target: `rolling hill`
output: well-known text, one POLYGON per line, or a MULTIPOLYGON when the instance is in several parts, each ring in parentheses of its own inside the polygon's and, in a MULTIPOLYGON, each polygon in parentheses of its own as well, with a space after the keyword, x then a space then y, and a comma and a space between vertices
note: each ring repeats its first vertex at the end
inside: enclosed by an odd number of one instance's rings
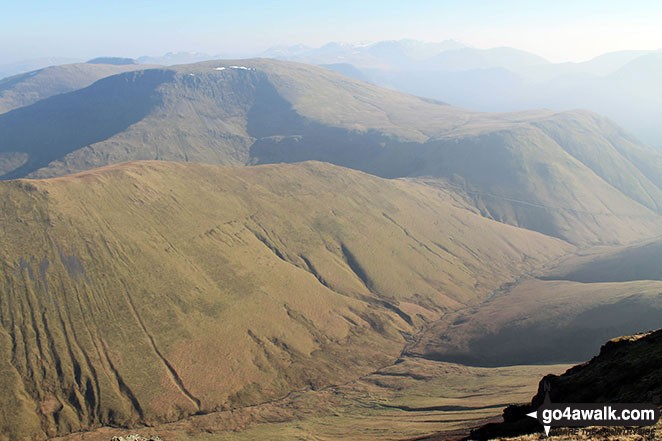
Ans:
POLYGON ((0 183, 0 263, 3 275, 0 291, 0 440, 40 439, 106 425, 127 426, 174 421, 186 416, 249 406, 283 397, 292 391, 343 383, 394 363, 413 334, 446 312, 476 304, 503 283, 573 249, 561 240, 485 219, 442 190, 404 180, 388 180, 320 162, 249 167, 227 167, 154 161, 123 164, 49 180, 20 180, 0 183))
POLYGON ((235 165, 321 160, 388 178, 414 177, 432 185, 452 189, 487 217, 580 244, 605 243, 628 243, 658 234, 662 207, 662 157, 607 120, 589 112, 534 111, 505 114, 479 113, 376 87, 318 67, 277 61, 256 59, 239 61, 217 61, 155 69, 140 70, 107 77, 86 88, 39 101, 0 116, 0 171, 2 179, 52 177, 124 161, 153 159, 235 165))
POLYGON ((46 67, 66 64, 70 64, 82 62, 84 60, 72 58, 50 57, 43 57, 45 58, 27 59, 21 61, 7 62, 7 60, 0 60, 0 79, 2 79, 23 73, 42 69, 46 67))
POLYGON ((98 59, 100 60, 86 63, 66 64, 49 67, 5 78, 0 80, 0 114, 8 112, 14 109, 29 105, 46 98, 59 94, 74 91, 88 86, 102 78, 124 72, 145 68, 147 66, 141 66, 124 61, 122 65, 113 59, 98 59))

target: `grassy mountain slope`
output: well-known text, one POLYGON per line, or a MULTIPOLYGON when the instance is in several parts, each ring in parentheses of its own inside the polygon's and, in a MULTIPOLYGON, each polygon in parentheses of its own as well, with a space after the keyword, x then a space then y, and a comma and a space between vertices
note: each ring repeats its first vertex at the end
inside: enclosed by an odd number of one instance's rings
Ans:
POLYGON ((8 112, 14 109, 29 105, 51 96, 84 88, 102 78, 124 72, 146 68, 146 66, 126 64, 122 65, 97 63, 77 63, 49 67, 5 78, 0 80, 0 114, 8 112))
POLYGON ((567 114, 561 114, 549 119, 545 119, 533 124, 539 127, 569 154, 591 169, 595 174, 630 198, 658 212, 662 209, 662 156, 648 148, 637 145, 635 140, 612 122, 587 112, 576 112, 571 116, 567 114))
POLYGON ((485 219, 467 210, 441 190, 404 181, 388 181, 355 171, 318 163, 235 168, 162 162, 138 162, 48 180, 7 182, 0 185, 0 263, 3 275, 0 302, 0 370, 3 374, 0 390, 0 439, 42 438, 103 425, 127 425, 173 421, 184 416, 265 402, 306 386, 315 388, 352 379, 394 362, 406 341, 422 326, 447 311, 478 303, 487 293, 536 265, 567 252, 571 247, 559 240, 485 219))
POLYGON ((521 366, 498 368, 476 368, 415 358, 403 358, 396 364, 349 383, 320 390, 306 390, 294 393, 284 399, 252 407, 192 416, 176 422, 134 429, 104 427, 93 431, 68 435, 53 441, 109 441, 115 436, 124 436, 136 432, 146 437, 157 436, 165 441, 250 441, 266 439, 271 441, 309 440, 318 439, 329 441, 393 441, 441 431, 463 433, 488 419, 494 419, 506 403, 527 401, 535 392, 539 378, 550 373, 562 373, 571 366, 565 365, 541 366, 521 366))
POLYGON ((554 113, 547 111, 495 114, 473 112, 373 86, 318 67, 268 60, 209 62, 126 73, 106 78, 87 88, 44 100, 0 116, 0 170, 5 178, 57 176, 128 160, 158 159, 232 165, 322 160, 384 177, 428 177, 466 192, 469 201, 489 217, 578 243, 623 243, 650 236, 659 229, 659 215, 662 205, 662 156, 643 147, 608 121, 587 112, 554 113))

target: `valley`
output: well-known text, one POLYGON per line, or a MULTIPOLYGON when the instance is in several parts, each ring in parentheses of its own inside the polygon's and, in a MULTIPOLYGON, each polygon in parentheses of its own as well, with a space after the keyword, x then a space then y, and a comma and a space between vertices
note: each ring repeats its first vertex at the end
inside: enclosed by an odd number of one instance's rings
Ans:
POLYGON ((12 437, 55 435, 107 425, 129 426, 174 421, 196 413, 256 405, 305 386, 316 388, 346 382, 396 361, 408 335, 452 310, 478 302, 501 284, 573 248, 563 241, 482 218, 431 187, 403 181, 387 181, 363 173, 321 163, 232 168, 151 161, 125 164, 50 180, 12 181, 2 184, 2 263, 4 275, 2 305, 3 371, 7 372, 0 403, 25 403, 12 409, 12 423, 1 428, 12 437))
POLYGON ((156 435, 165 440, 183 441, 196 440, 214 441, 267 439, 280 440, 302 439, 309 440, 403 440, 441 431, 449 435, 464 436, 470 428, 495 419, 505 403, 526 401, 534 392, 537 381, 547 373, 563 373, 570 365, 518 366, 499 368, 473 368, 450 363, 442 363, 416 358, 405 357, 397 364, 386 367, 352 382, 319 390, 295 391, 282 400, 251 407, 187 418, 174 423, 130 430, 106 428, 54 439, 58 441, 107 441, 114 436, 138 433, 144 436, 156 435))
MULTIPOLYGON (((49 180, 22 180, 3 183, 2 237, 5 280, 2 316, 6 379, 2 401, 26 403, 3 429, 14 436, 54 436, 111 425, 138 427, 147 425, 165 439, 253 439, 262 432, 314 439, 397 439, 444 430, 466 429, 498 414, 500 407, 528 395, 540 375, 563 370, 592 351, 605 335, 621 334, 659 317, 661 282, 632 281, 590 284, 542 279, 576 257, 576 247, 561 240, 484 218, 459 196, 412 180, 386 180, 357 171, 316 162, 245 167, 226 167, 150 161, 123 164, 49 180), (569 353, 563 341, 583 334, 587 341, 569 353), (603 319, 610 308, 615 312, 607 328, 603 319), (31 401, 40 405, 41 413, 33 413, 31 401)), ((101 439, 127 430, 106 428, 81 439, 101 439)))
POLYGON ((166 441, 251 439, 396 440, 443 432, 454 436, 497 417, 504 406, 530 398, 540 377, 589 359, 607 339, 659 327, 662 310, 662 277, 657 263, 662 254, 662 156, 607 119, 589 111, 482 113, 374 86, 316 66, 264 59, 222 60, 175 66, 80 64, 45 69, 0 82, 0 179, 0 440, 106 440, 129 431, 158 435, 166 441))

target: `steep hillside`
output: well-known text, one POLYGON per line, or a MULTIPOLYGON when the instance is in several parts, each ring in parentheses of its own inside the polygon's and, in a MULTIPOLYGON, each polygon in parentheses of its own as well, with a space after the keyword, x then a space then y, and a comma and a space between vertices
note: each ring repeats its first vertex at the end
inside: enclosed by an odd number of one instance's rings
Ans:
MULTIPOLYGON (((658 369, 662 361, 662 330, 658 330, 612 339, 601 348, 600 353, 588 362, 572 368, 561 376, 549 375, 544 378, 550 385, 550 399, 554 402, 579 402, 648 403, 659 402, 662 395, 662 372, 658 369)), ((542 384, 532 401, 532 405, 539 405, 545 400, 542 384)))
POLYGON ((0 79, 0 114, 8 112, 14 109, 29 105, 51 96, 84 88, 102 78, 131 70, 143 69, 147 67, 129 63, 118 64, 109 59, 105 60, 100 58, 99 62, 70 64, 52 66, 2 79, 0 79))
POLYGON ((394 362, 413 333, 445 312, 477 303, 504 282, 572 249, 565 242, 485 219, 460 206, 451 196, 432 187, 404 181, 391 181, 322 163, 237 168, 162 162, 137 162, 49 180, 5 182, 0 185, 0 264, 3 276, 0 289, 0 439, 36 439, 104 425, 150 424, 268 401, 305 387, 317 388, 350 380, 394 362))
POLYGON ((660 231, 659 213, 662 208, 662 156, 645 148, 608 121, 587 112, 556 113, 545 111, 499 114, 478 113, 376 87, 318 67, 268 60, 220 61, 125 73, 106 78, 85 89, 47 99, 0 116, 0 170, 5 178, 57 176, 128 160, 156 159, 234 165, 322 160, 384 177, 428 177, 440 185, 460 193, 485 216, 577 243, 624 243, 649 237, 660 231))

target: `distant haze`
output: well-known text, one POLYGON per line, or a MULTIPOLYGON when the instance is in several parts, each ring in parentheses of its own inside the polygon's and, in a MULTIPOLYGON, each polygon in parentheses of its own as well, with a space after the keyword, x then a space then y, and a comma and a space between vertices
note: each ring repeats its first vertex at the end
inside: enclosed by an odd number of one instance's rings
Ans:
POLYGON ((429 1, 398 2, 370 0, 360 2, 338 1, 333 3, 312 1, 286 0, 276 4, 267 1, 241 2, 217 2, 209 0, 194 0, 187 3, 149 0, 105 2, 86 2, 79 0, 65 0, 55 3, 44 0, 27 2, 4 2, 0 7, 0 65, 33 58, 56 57, 86 59, 102 56, 138 57, 144 55, 159 55, 167 52, 196 51, 233 56, 253 55, 272 46, 301 43, 311 46, 319 46, 329 41, 352 42, 412 38, 425 41, 455 39, 473 47, 482 48, 509 46, 535 53, 553 62, 582 61, 606 52, 629 49, 652 50, 662 46, 662 4, 648 1, 589 1, 525 2, 513 0, 494 2, 483 0, 469 2, 429 1))

